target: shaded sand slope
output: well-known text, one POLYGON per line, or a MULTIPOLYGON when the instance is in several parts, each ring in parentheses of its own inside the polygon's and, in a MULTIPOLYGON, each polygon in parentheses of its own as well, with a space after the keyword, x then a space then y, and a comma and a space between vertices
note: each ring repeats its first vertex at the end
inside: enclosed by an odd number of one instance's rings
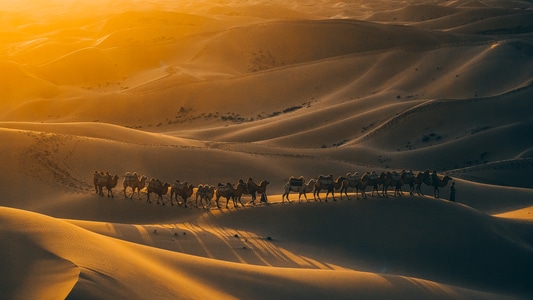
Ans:
MULTIPOLYGON (((178 297, 197 298, 206 297, 229 298, 240 298, 253 297, 258 299, 275 297, 308 298, 322 298, 328 296, 339 298, 365 297, 371 295, 377 298, 387 298, 400 291, 405 295, 416 297, 425 297, 430 295, 437 298, 462 297, 475 298, 494 297, 498 295, 481 293, 413 278, 348 271, 339 271, 288 269, 266 268, 205 259, 136 245, 94 234, 67 223, 31 213, 3 208, 1 214, 2 228, 9 228, 13 235, 17 235, 36 245, 45 252, 50 252, 71 262, 79 268, 80 272, 78 281, 69 295, 71 299, 86 298, 119 297, 142 298, 149 289, 151 296, 157 298, 178 297), (239 288, 235 289, 234 282, 239 282, 239 288), (23 221, 29 218, 33 221, 30 223, 23 221)), ((21 272, 15 268, 9 268, 7 272, 21 272)))
POLYGON ((345 267, 350 260, 359 269, 369 269, 373 271, 401 274, 455 284, 468 282, 467 286, 499 287, 510 292, 531 293, 526 274, 533 264, 531 253, 531 236, 521 229, 517 230, 509 223, 486 216, 468 207, 430 199, 404 198, 406 199, 373 199, 331 204, 323 208, 315 205, 290 206, 267 208, 263 210, 245 210, 223 215, 219 221, 222 225, 247 231, 252 231, 261 236, 270 236, 281 243, 290 243, 291 239, 299 241, 291 246, 297 247, 297 253, 306 254, 306 247, 313 249, 320 243, 332 261, 345 267), (271 218, 269 211, 277 218, 271 218), (489 268, 488 262, 494 262, 489 268), (509 252, 516 253, 509 256, 509 252))

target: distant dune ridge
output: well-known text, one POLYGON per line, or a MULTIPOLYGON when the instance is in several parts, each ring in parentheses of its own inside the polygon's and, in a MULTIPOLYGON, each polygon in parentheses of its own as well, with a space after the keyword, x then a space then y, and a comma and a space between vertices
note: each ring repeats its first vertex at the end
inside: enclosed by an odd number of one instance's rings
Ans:
POLYGON ((488 0, 428 1, 178 1, 27 1, 3 1, 0 5, 0 91, 0 157, 4 158, 0 178, 1 298, 6 299, 186 299, 357 299, 530 299, 533 295, 529 272, 533 269, 533 186, 530 175, 533 170, 533 5, 527 1, 488 0), (364 198, 351 187, 341 201, 338 189, 326 202, 315 201, 311 192, 298 204, 296 192, 289 194, 290 204, 280 198, 290 177, 309 179, 331 174, 334 178, 374 171, 378 173, 404 170, 434 171, 452 178, 435 199, 432 187, 422 183, 422 195, 409 195, 407 185, 403 185, 403 196, 371 196, 364 198), (213 200, 209 209, 196 208, 196 194, 188 199, 188 208, 170 205, 170 192, 162 198, 165 205, 147 204, 145 188, 125 200, 123 182, 127 171, 172 184, 176 181, 208 185, 267 180, 267 204, 243 194, 244 206, 224 208, 227 199, 220 198, 221 210, 213 200), (112 198, 96 195, 93 179, 95 170, 120 176, 112 198), (456 184, 456 202, 449 202, 451 181, 456 184))

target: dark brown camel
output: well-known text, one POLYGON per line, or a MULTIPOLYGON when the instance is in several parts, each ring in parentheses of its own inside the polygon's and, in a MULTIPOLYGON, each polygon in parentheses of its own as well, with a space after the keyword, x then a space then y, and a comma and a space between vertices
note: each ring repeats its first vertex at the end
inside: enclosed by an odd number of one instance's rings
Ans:
POLYGON ((96 192, 101 196, 104 196, 103 190, 104 186, 107 190, 107 196, 110 197, 114 197, 112 190, 114 188, 117 186, 119 177, 118 175, 112 175, 107 172, 104 173, 102 172, 95 171, 93 177, 96 192))
POLYGON ((401 175, 395 171, 391 172, 383 172, 380 177, 382 181, 382 193, 384 197, 388 197, 388 187, 394 187, 395 189, 394 193, 395 197, 397 195, 401 196, 401 195, 398 191, 398 187, 401 182, 401 175))
POLYGON ((261 195, 261 201, 268 202, 266 194, 266 189, 268 185, 270 182, 266 180, 262 180, 259 184, 256 184, 250 176, 246 184, 246 189, 245 193, 251 195, 252 199, 251 203, 255 205, 256 195, 257 194, 261 195))
POLYGON ((188 198, 191 197, 194 191, 194 186, 185 181, 186 182, 181 182, 177 179, 171 187, 171 194, 170 198, 171 202, 171 205, 173 205, 173 198, 175 198, 177 204, 179 205, 184 204, 184 207, 188 207, 187 204, 188 198), (179 203, 178 198, 178 196, 182 198, 183 199, 183 203, 179 203))
POLYGON ((348 173, 340 188, 340 194, 342 201, 343 191, 345 195, 349 200, 348 192, 347 194, 349 188, 355 188, 355 193, 356 199, 358 196, 358 192, 361 191, 362 198, 366 198, 367 196, 365 192, 366 187, 368 186, 370 181, 369 177, 370 173, 366 172, 363 176, 358 176, 357 172, 353 174, 348 173))
POLYGON ((150 196, 151 193, 154 193, 158 195, 157 202, 158 205, 159 203, 160 198, 164 206, 164 201, 162 196, 167 194, 170 186, 170 184, 161 182, 160 180, 156 179, 151 179, 148 185, 147 190, 147 202, 151 203, 150 196))
POLYGON ((217 207, 220 208, 219 199, 222 197, 226 198, 226 208, 229 208, 229 203, 230 197, 233 201, 234 207, 238 207, 239 202, 243 207, 244 205, 241 200, 241 197, 247 185, 240 179, 236 187, 232 183, 223 184, 219 183, 215 192, 216 198, 217 207))
POLYGON ((421 186, 423 183, 429 186, 431 185, 430 178, 430 174, 429 170, 427 170, 423 172, 418 172, 416 175, 414 182, 417 194, 420 196, 423 196, 423 194, 421 190, 421 186))
POLYGON ((315 184, 315 187, 313 192, 314 200, 316 201, 317 197, 320 202, 321 202, 320 193, 321 190, 327 190, 326 195, 325 202, 328 202, 327 201, 328 196, 331 192, 333 200, 336 201, 334 194, 335 189, 340 189, 342 183, 345 179, 345 177, 341 176, 340 176, 335 180, 332 175, 325 176, 323 175, 319 175, 319 177, 315 184))
POLYGON ((129 186, 132 190, 132 195, 128 198, 132 199, 136 189, 137 191, 139 200, 140 198, 140 190, 141 190, 145 187, 147 178, 144 174, 140 178, 136 172, 133 173, 127 172, 124 179, 123 180, 123 187, 124 197, 127 198, 126 190, 129 186))

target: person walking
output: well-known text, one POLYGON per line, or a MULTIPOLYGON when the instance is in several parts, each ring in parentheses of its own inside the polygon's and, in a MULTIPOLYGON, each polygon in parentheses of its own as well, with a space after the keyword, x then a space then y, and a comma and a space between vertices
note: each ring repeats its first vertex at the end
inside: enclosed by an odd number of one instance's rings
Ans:
POLYGON ((452 182, 452 184, 450 188, 450 201, 455 202, 456 197, 456 193, 455 182, 452 182))

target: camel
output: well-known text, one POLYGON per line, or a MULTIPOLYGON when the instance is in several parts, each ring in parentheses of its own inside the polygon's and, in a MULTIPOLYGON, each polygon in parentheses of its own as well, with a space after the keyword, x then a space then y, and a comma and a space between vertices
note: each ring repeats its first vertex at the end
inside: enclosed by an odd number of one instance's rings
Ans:
POLYGON ((441 188, 445 187, 452 178, 446 175, 441 180, 435 173, 434 178, 433 177, 431 183, 434 188, 434 196, 435 198, 439 198, 440 194, 439 192, 439 188, 441 188))
POLYGON ((210 206, 212 198, 214 197, 215 190, 216 190, 215 186, 211 185, 204 184, 200 184, 197 188, 196 197, 196 206, 198 209, 198 198, 202 204, 203 208, 206 208, 210 206), (206 204, 207 205, 203 205, 204 199, 206 204))
POLYGON ((141 190, 145 187, 147 178, 144 174, 140 178, 136 172, 133 173, 127 172, 123 181, 123 187, 124 197, 127 198, 126 190, 129 186, 132 190, 132 195, 129 197, 131 200, 137 188, 138 196, 139 200, 140 198, 140 190, 141 190))
POLYGON ((335 202, 336 200, 334 194, 335 189, 339 189, 341 187, 342 183, 345 179, 345 177, 340 176, 335 180, 332 175, 325 176, 320 174, 318 179, 315 183, 314 191, 313 192, 314 200, 316 201, 317 197, 320 202, 322 202, 322 201, 319 194, 322 189, 327 190, 326 195, 325 202, 328 202, 327 198, 330 193, 332 194, 332 197, 335 202))
POLYGON ((271 183, 266 180, 262 180, 259 184, 259 185, 255 183, 251 177, 247 180, 246 187, 246 192, 244 193, 250 194, 252 195, 252 199, 251 203, 255 205, 256 196, 256 192, 257 193, 261 195, 261 202, 268 202, 266 194, 266 189, 268 184, 270 184, 271 183))
POLYGON ((419 195, 417 196, 423 196, 423 194, 421 190, 421 185, 424 183, 429 186, 431 185, 430 179, 430 175, 429 170, 427 170, 423 172, 418 172, 416 176, 415 177, 414 182, 417 194, 419 195))
POLYGON ((238 202, 243 206, 245 206, 243 202, 241 201, 241 197, 243 193, 246 188, 246 185, 243 180, 239 180, 239 181, 236 187, 230 183, 225 184, 219 183, 215 193, 216 197, 215 199, 217 204, 217 207, 220 208, 219 199, 222 197, 226 198, 226 208, 229 208, 229 199, 231 198, 233 201, 234 207, 238 207, 238 202))
POLYGON ((374 192, 376 192, 378 197, 379 195, 380 197, 379 190, 379 185, 383 183, 382 182, 380 176, 374 171, 373 171, 369 173, 362 176, 366 176, 368 180, 368 186, 371 186, 372 188, 371 196, 374 197, 374 192))
POLYGON ((157 200, 157 204, 160 204, 159 203, 160 198, 164 206, 164 201, 162 196, 167 194, 170 186, 170 184, 161 182, 159 179, 154 179, 152 178, 149 183, 147 189, 147 202, 151 203, 150 196, 151 193, 156 193, 158 196, 157 200))
POLYGON ((316 179, 310 179, 307 185, 303 176, 297 178, 291 177, 287 183, 284 187, 284 192, 282 196, 282 203, 284 203, 285 197, 290 204, 291 202, 289 199, 289 193, 292 191, 299 193, 298 202, 301 203, 301 195, 305 195, 304 196, 307 202, 309 202, 308 197, 307 199, 306 193, 312 192, 315 185, 316 179))
POLYGON ((100 196, 104 196, 103 192, 103 188, 104 186, 107 190, 107 196, 110 197, 114 198, 113 191, 111 190, 117 186, 119 177, 118 175, 111 175, 107 172, 104 173, 102 172, 95 171, 93 175, 93 180, 95 187, 96 191, 100 196))
POLYGON ((382 192, 384 196, 384 197, 388 197, 388 195, 387 191, 389 186, 391 186, 395 188, 394 195, 397 196, 395 195, 401 196, 401 193, 399 193, 399 188, 401 188, 401 176, 398 172, 394 171, 392 172, 386 172, 381 173, 380 177, 382 181, 382 192))
POLYGON ((180 196, 183 200, 184 207, 188 207, 187 202, 188 198, 192 196, 194 188, 194 186, 186 181, 185 182, 181 182, 177 179, 171 187, 171 194, 170 198, 171 202, 171 205, 173 205, 173 198, 175 198, 177 205, 181 205, 178 201, 178 196, 180 196))
POLYGON ((344 193, 349 200, 348 192, 348 188, 355 188, 356 199, 359 189, 363 198, 367 198, 365 190, 368 185, 369 185, 370 181, 370 173, 366 172, 363 176, 359 177, 357 172, 353 173, 355 174, 348 173, 345 180, 342 183, 340 190, 341 199, 342 201, 342 193, 344 193))
POLYGON ((410 185, 409 186, 410 192, 409 190, 410 195, 414 195, 415 181, 415 175, 412 170, 407 171, 403 170, 402 171, 400 174, 401 176, 399 191, 401 195, 403 193, 400 187, 404 184, 410 185))
POLYGON ((99 194, 99 182, 103 176, 104 178, 105 176, 105 174, 101 171, 94 171, 93 176, 93 181, 96 194, 99 194))

